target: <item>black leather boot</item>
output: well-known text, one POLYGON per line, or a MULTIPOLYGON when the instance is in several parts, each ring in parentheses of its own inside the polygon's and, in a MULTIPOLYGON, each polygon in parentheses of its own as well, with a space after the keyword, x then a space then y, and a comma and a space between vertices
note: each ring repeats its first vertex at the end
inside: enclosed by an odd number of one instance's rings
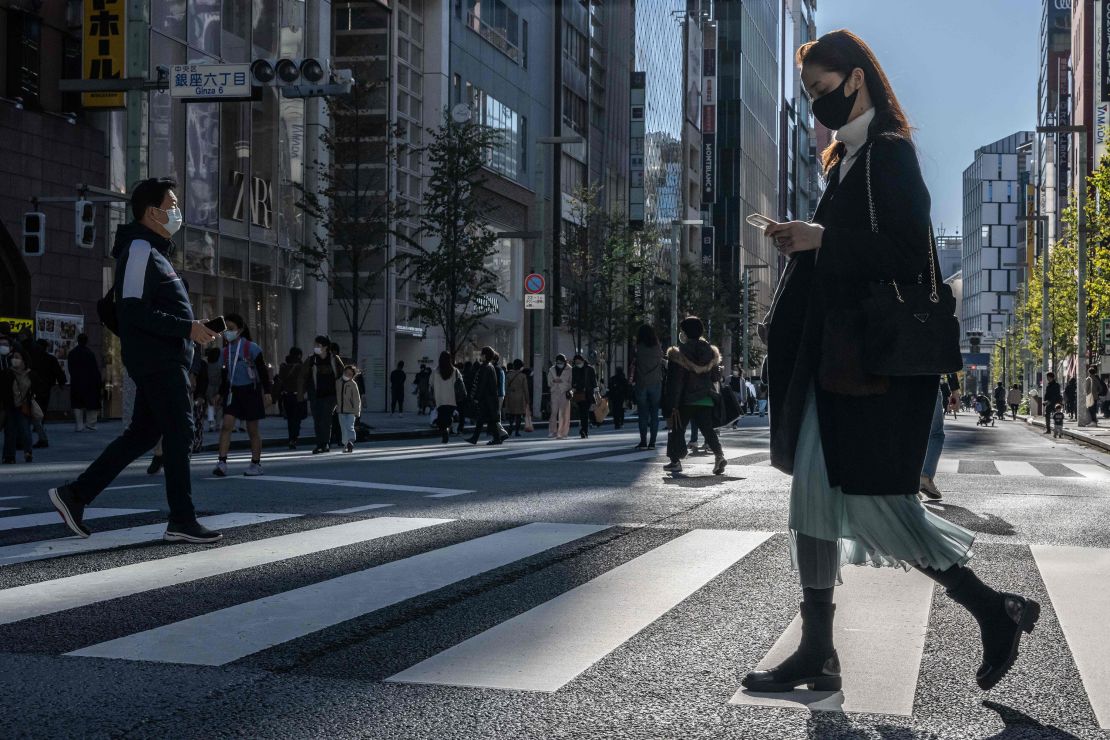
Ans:
POLYGON ((983 583, 972 571, 968 570, 959 585, 946 591, 951 598, 969 611, 979 624, 983 649, 982 663, 976 674, 976 680, 981 689, 988 690, 997 684, 1014 664, 1019 652, 1019 645, 1022 632, 1031 633, 1039 618, 1040 606, 1038 602, 1011 593, 999 592, 983 583))
POLYGON ((788 692, 804 684, 811 690, 824 691, 839 691, 842 686, 839 659, 833 644, 833 621, 835 604, 802 602, 800 606, 802 619, 802 637, 798 650, 775 668, 765 671, 755 671, 748 673, 742 681, 742 685, 751 691, 769 693, 788 692))

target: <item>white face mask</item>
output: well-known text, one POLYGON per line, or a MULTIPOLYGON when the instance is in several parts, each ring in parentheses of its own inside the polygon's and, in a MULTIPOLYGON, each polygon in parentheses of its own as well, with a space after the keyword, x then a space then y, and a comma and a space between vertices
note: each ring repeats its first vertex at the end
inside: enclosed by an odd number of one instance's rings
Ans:
POLYGON ((10 345, 5 344, 0 346, 0 356, 5 356, 9 354, 11 350, 10 345))
POLYGON ((682 331, 680 331, 678 335, 679 341, 681 343, 686 343, 688 340, 688 336, 682 331))
POLYGON ((179 208, 175 207, 165 211, 168 221, 162 226, 168 233, 171 237, 182 227, 183 218, 179 208))
POLYGON ((350 374, 346 374, 343 376, 346 381, 352 381, 354 380, 354 376, 350 374))
POLYGON ((229 342, 234 342, 239 336, 239 332, 235 330, 226 330, 223 334, 225 339, 229 342))
POLYGON ((319 356, 322 355, 323 351, 322 347, 316 346, 313 349, 315 355, 319 356))
POLYGON ((579 362, 575 362, 574 365, 577 368, 581 368, 585 365, 582 362, 578 361, 579 362))
POLYGON ((566 363, 560 361, 555 363, 556 367, 560 369, 564 368, 566 363))

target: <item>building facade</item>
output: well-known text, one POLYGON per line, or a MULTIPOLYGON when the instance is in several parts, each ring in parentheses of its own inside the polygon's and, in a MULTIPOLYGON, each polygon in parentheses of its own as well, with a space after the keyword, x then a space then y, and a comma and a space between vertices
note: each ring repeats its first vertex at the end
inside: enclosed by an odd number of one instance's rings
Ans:
POLYGON ((979 337, 982 352, 990 352, 994 342, 1004 334, 1012 320, 1019 273, 1018 250, 1019 244, 1017 215, 1025 212, 1025 194, 1022 189, 1022 172, 1029 161, 1020 150, 1035 137, 1033 132, 1021 131, 977 149, 972 164, 963 172, 963 254, 962 265, 963 289, 960 320, 964 333, 963 350, 970 351, 972 343, 968 334, 979 337))
MULTIPOLYGON (((781 0, 759 0, 743 3, 717 3, 715 10, 719 30, 717 146, 718 193, 713 210, 713 222, 718 239, 717 262, 724 276, 729 313, 737 317, 728 351, 733 366, 742 362, 743 333, 747 330, 750 348, 759 342, 749 326, 743 326, 743 284, 748 283, 747 316, 759 318, 767 311, 779 273, 778 254, 761 230, 745 222, 747 216, 756 212, 778 220, 781 204, 779 193, 779 139, 781 128, 780 100, 783 54, 780 23, 783 6, 781 0)), ((806 20, 806 29, 796 28, 796 34, 810 34, 812 17, 806 18, 800 4, 798 18, 806 20)))
POLYGON ((958 233, 953 235, 945 234, 941 228, 936 228, 935 233, 935 238, 941 273, 940 278, 945 281, 954 274, 962 269, 963 239, 958 233))

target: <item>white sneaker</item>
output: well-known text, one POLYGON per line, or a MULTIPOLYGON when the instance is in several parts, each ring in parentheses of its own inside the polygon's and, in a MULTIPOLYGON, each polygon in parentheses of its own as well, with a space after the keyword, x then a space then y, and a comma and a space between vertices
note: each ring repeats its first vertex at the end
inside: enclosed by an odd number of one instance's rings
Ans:
POLYGON ((675 461, 663 467, 666 472, 682 472, 682 466, 681 461, 675 461))
POLYGON ((261 464, 252 462, 244 473, 244 476, 260 476, 264 474, 261 464))
POLYGON ((214 476, 222 477, 226 476, 227 470, 227 463, 223 461, 218 461, 217 465, 213 471, 214 476))

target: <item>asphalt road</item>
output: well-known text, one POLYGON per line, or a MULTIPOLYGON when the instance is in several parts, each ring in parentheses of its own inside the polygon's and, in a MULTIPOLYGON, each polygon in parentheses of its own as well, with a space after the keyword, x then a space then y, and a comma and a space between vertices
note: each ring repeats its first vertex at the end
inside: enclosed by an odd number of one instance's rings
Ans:
MULTIPOLYGON (((539 432, 493 447, 425 441, 373 444, 351 454, 266 451, 264 478, 244 479, 245 455, 233 453, 229 478, 212 477, 213 454, 194 458, 194 498, 200 515, 235 520, 219 545, 201 548, 158 541, 165 506, 160 478, 147 477, 143 460, 121 476, 93 507, 116 510, 89 521, 94 537, 78 542, 55 520, 45 490, 78 474, 88 460, 41 454, 38 463, 0 468, 0 590, 0 737, 737 738, 1110 738, 1110 682, 1100 658, 1110 656, 1089 631, 1110 583, 1110 456, 1046 438, 1014 421, 983 430, 965 415, 949 423, 939 482, 946 499, 932 511, 977 533, 973 567, 990 584, 1039 599, 1045 611, 1010 676, 985 695, 973 683, 979 656, 978 627, 938 589, 912 590, 914 574, 847 567, 840 611, 869 598, 885 632, 903 630, 913 648, 849 650, 841 655, 845 674, 874 677, 871 690, 845 688, 842 712, 736 703, 740 676, 761 661, 795 618, 801 590, 791 569, 786 521, 790 479, 767 466, 767 430, 757 418, 723 436, 730 464, 724 477, 711 476, 712 457, 690 457, 683 477, 667 476, 663 459, 634 454, 635 432, 604 430, 587 439, 549 440, 539 432), (1093 567, 1085 594, 1050 565, 1093 567), (858 575, 881 579, 879 592, 863 591, 858 575)), ((839 621, 838 629, 865 635, 878 625, 839 621)))

